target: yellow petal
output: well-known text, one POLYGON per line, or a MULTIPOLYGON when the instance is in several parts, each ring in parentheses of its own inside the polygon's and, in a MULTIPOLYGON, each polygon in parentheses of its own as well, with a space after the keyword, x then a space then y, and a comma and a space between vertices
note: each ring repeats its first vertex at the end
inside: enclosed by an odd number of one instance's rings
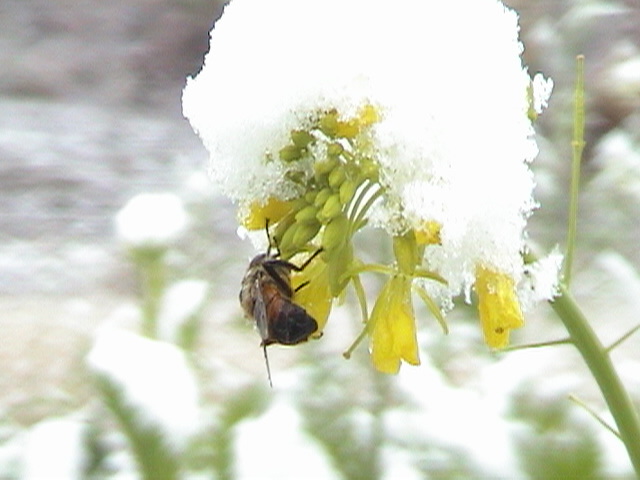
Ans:
POLYGON ((294 289, 306 282, 309 282, 294 294, 294 301, 301 306, 315 319, 318 324, 317 334, 321 334, 326 324, 332 305, 332 298, 330 290, 327 264, 318 256, 301 272, 294 272, 292 276, 292 285, 294 289))
POLYGON ((508 345, 510 330, 524 325, 524 320, 516 294, 514 280, 507 274, 479 265, 476 269, 476 277, 475 288, 478 295, 479 304, 478 306, 480 318, 486 343, 493 348, 501 348, 508 345))
POLYGON ((440 233, 441 229, 441 225, 437 221, 430 220, 423 223, 415 232, 416 240, 419 245, 435 245, 441 243, 440 233))
POLYGON ((381 292, 372 312, 370 320, 372 324, 371 353, 372 361, 376 369, 384 373, 398 373, 402 360, 413 365, 419 365, 419 358, 414 317, 411 299, 411 279, 403 275, 397 275, 389 280, 381 292))
POLYGON ((293 207, 293 202, 281 200, 271 196, 265 203, 254 202, 249 205, 242 208, 239 215, 241 224, 249 230, 257 230, 265 228, 267 221, 271 224, 275 224, 291 211, 293 207))
POLYGON ((359 110, 358 115, 358 120, 361 125, 365 126, 369 126, 380 121, 380 114, 378 110, 374 106, 370 104, 366 104, 359 110))

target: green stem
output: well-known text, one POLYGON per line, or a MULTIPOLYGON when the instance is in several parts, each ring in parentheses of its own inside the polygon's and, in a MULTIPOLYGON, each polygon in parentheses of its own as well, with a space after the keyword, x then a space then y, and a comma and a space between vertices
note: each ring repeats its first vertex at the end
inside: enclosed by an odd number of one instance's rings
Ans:
POLYGON ((157 334, 157 320, 158 312, 165 285, 164 250, 149 249, 138 253, 136 262, 140 268, 142 285, 142 311, 143 315, 142 322, 142 334, 151 338, 156 338, 157 334))
POLYGON ((630 397, 615 370, 607 350, 600 342, 583 314, 566 288, 561 285, 559 297, 555 298, 551 305, 566 327, 576 347, 579 351, 597 382, 612 415, 636 473, 640 479, 640 419, 630 397))
POLYGON ((574 122, 572 146, 572 170, 570 196, 569 219, 564 269, 564 280, 566 285, 570 286, 574 253, 576 243, 577 227, 577 215, 580 172, 582 155, 585 144, 584 136, 585 126, 584 83, 584 55, 579 55, 576 59, 576 85, 574 95, 574 122))

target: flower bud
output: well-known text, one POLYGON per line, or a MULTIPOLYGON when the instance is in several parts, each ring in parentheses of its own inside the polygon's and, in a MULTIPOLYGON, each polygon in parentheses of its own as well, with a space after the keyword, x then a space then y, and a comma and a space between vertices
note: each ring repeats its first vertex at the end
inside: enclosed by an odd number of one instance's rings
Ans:
POLYGON ((349 222, 345 215, 339 215, 331 220, 325 227, 321 244, 325 251, 332 251, 346 241, 347 237, 349 222))
POLYGON ((319 123, 319 127, 322 132, 326 135, 331 138, 335 137, 338 129, 338 116, 337 111, 333 110, 328 112, 320 119, 319 123))
POLYGON ((327 155, 330 157, 337 157, 341 155, 344 151, 344 148, 340 143, 336 142, 332 142, 334 143, 330 143, 327 147, 327 155))
POLYGON ((336 132, 336 136, 342 138, 355 138, 360 131, 360 126, 357 121, 352 120, 347 122, 338 122, 336 132))
POLYGON ((314 163, 313 167, 314 169, 314 173, 317 177, 321 177, 330 173, 339 164, 339 160, 334 157, 329 157, 328 159, 314 163))
POLYGON ((346 178, 346 170, 342 166, 338 166, 332 170, 328 177, 329 185, 333 188, 337 190, 346 178))
POLYGON ((339 189, 339 194, 340 202, 344 205, 348 204, 348 203, 352 198, 357 188, 357 183, 352 180, 347 180, 343 182, 339 189))
POLYGON ((287 254, 295 251, 294 237, 298 228, 301 224, 295 223, 291 223, 286 230, 278 242, 278 247, 285 258, 287 254))
POLYGON ((322 225, 316 221, 312 223, 298 224, 295 230, 292 241, 295 252, 305 246, 308 242, 314 238, 322 225))
POLYGON ((306 202, 310 204, 314 204, 317 194, 319 193, 318 190, 311 190, 307 192, 306 192, 304 196, 305 203, 306 202))
POLYGON ((279 151, 279 157, 282 161, 287 163, 299 160, 302 156, 302 152, 300 148, 295 145, 287 145, 279 151))
POLYGON ((319 214, 320 219, 330 219, 335 217, 339 215, 342 211, 342 204, 340 203, 340 199, 339 194, 334 194, 328 198, 319 214))
POLYGON ((315 199, 314 201, 314 205, 319 208, 323 206, 331 195, 333 193, 331 189, 327 187, 322 190, 317 194, 315 199))
POLYGON ((309 144, 313 142, 315 139, 310 133, 304 130, 295 130, 291 132, 291 139, 294 145, 299 148, 302 149, 306 148, 309 144))
POLYGON ((296 222, 305 223, 316 222, 316 216, 318 212, 318 208, 313 205, 308 205, 295 214, 295 218, 296 222))

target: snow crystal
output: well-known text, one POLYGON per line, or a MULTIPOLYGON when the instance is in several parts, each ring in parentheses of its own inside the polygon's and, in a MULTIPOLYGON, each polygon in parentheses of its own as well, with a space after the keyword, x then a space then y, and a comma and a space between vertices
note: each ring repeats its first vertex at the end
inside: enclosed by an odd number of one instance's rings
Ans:
POLYGON ((532 83, 533 91, 533 108, 537 113, 541 113, 548 105, 548 100, 553 89, 554 84, 552 79, 546 78, 540 73, 539 73, 534 76, 532 83))
POLYGON ((166 247, 178 237, 185 230, 187 223, 187 216, 180 198, 173 194, 167 193, 144 193, 134 197, 118 212, 115 223, 118 237, 125 245, 131 248, 143 248, 166 247))
POLYGON ((557 246, 551 253, 531 264, 525 266, 524 270, 525 274, 521 283, 518 287, 518 292, 519 298, 522 308, 526 311, 539 302, 547 300, 551 300, 558 295, 559 280, 564 258, 557 246))
POLYGON ((170 344, 152 340, 130 333, 111 330, 106 330, 100 334, 88 358, 89 365, 96 373, 122 390, 125 400, 138 414, 141 422, 146 426, 153 426, 163 431, 169 444, 179 450, 184 447, 188 438, 195 432, 198 424, 198 394, 195 376, 183 352, 178 348, 170 344))

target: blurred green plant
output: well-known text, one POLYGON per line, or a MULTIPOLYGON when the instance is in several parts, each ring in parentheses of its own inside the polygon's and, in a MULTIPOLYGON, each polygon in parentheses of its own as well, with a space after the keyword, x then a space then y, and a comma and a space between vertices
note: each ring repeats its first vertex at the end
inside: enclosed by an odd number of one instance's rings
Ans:
POLYGON ((534 392, 516 394, 511 400, 511 413, 514 419, 522 423, 522 428, 516 430, 514 437, 521 466, 531 480, 565 479, 570 480, 594 480, 603 478, 602 463, 602 452, 591 427, 583 421, 578 421, 575 415, 571 415, 571 405, 558 398, 542 399, 534 392))
MULTIPOLYGON (((179 478, 180 462, 179 456, 169 444, 169 440, 164 432, 156 426, 148 423, 130 403, 120 386, 112 382, 109 377, 103 376, 97 379, 97 384, 103 401, 107 407, 115 416, 119 425, 129 441, 139 468, 143 478, 149 480, 174 480, 179 478)), ((150 376, 155 372, 149 372, 150 376)))

